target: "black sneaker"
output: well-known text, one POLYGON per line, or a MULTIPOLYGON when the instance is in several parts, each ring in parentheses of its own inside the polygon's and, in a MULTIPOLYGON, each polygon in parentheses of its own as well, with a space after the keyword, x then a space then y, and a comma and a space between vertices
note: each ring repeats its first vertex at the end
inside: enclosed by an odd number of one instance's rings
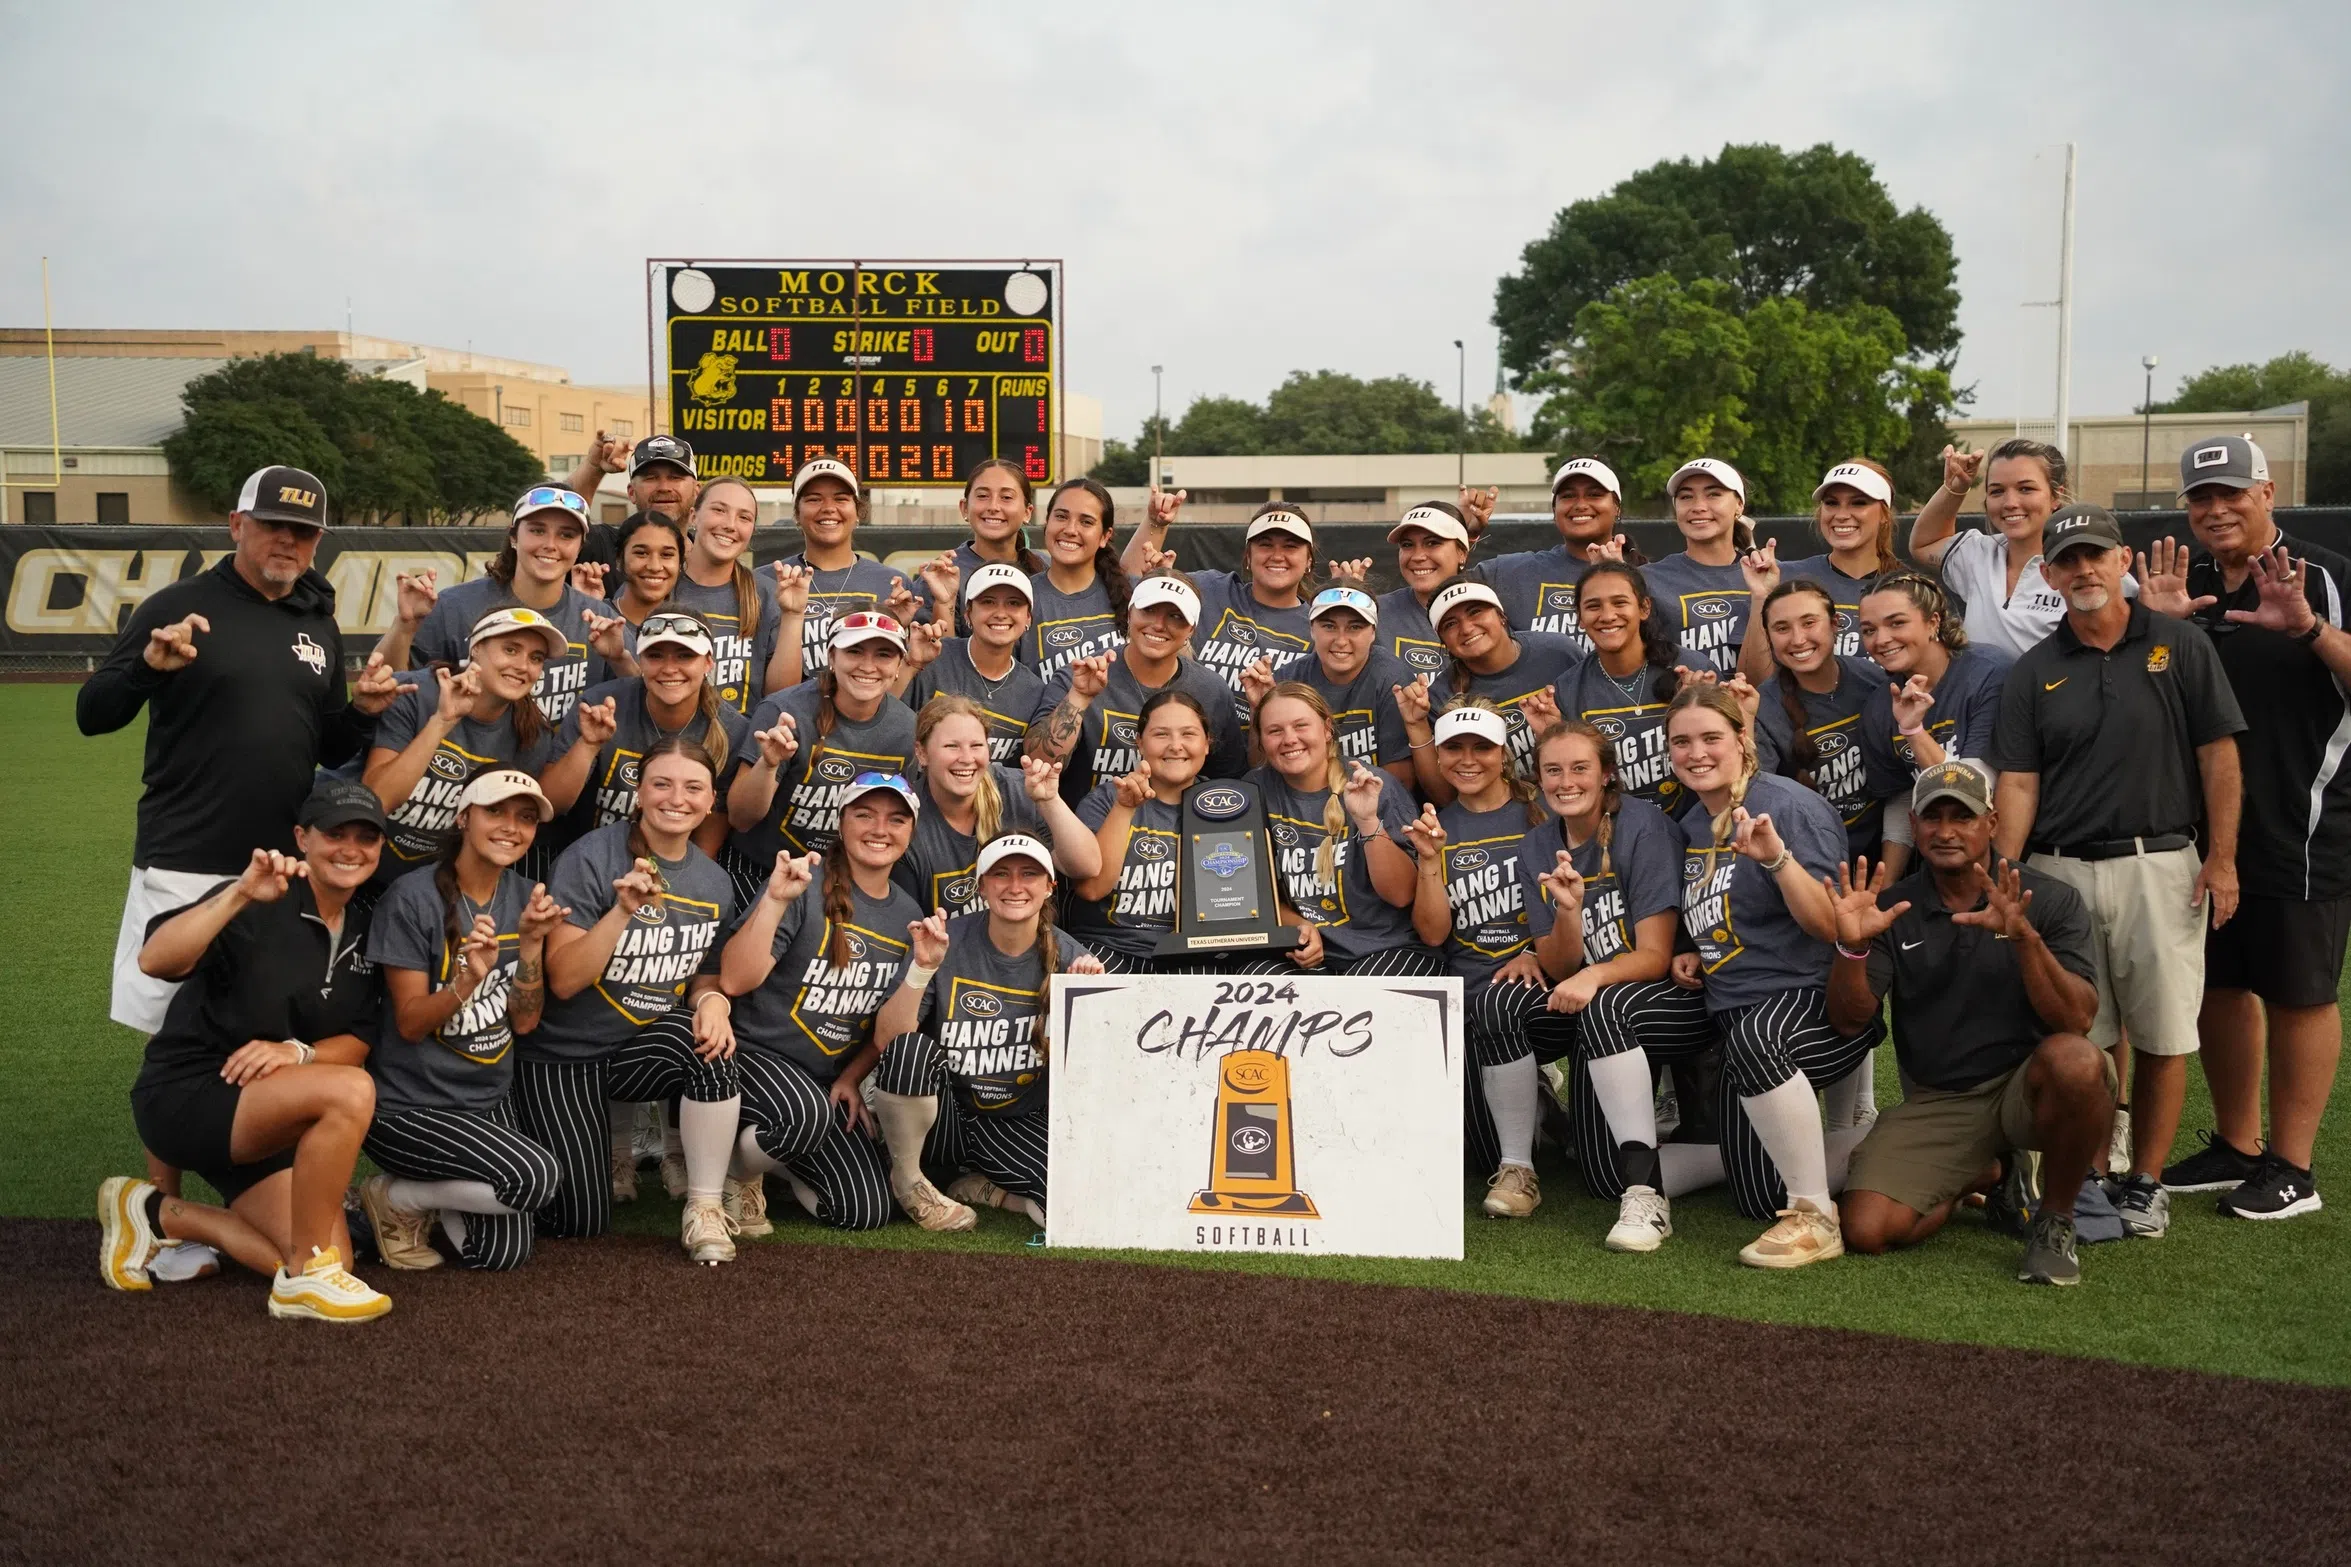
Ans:
POLYGON ((2219 1199, 2218 1208, 2222 1216, 2259 1220, 2282 1220, 2317 1212, 2324 1206, 2310 1170, 2294 1167, 2275 1154, 2265 1154, 2254 1170, 2242 1183, 2219 1199))
POLYGON ((2213 1130, 2199 1133, 2204 1146, 2196 1153, 2163 1169, 2161 1184, 2169 1192, 2225 1191, 2250 1178, 2261 1162, 2259 1156, 2243 1153, 2213 1130))
POLYGON ((2125 1177, 2110 1188, 2112 1199, 2129 1238, 2159 1239, 2167 1233, 2170 1207, 2168 1195, 2154 1178, 2134 1173, 2125 1177))
POLYGON ((2021 1282, 2059 1286, 2077 1285, 2081 1280, 2075 1223, 2072 1215, 2045 1210, 2033 1219, 2028 1242, 2017 1276, 2021 1282))

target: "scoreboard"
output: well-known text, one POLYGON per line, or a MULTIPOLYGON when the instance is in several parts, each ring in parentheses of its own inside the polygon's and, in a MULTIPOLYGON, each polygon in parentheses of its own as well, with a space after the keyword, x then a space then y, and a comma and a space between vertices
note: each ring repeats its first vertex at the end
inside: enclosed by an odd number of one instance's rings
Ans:
POLYGON ((655 262, 665 309, 671 431, 692 444, 699 478, 730 476, 782 488, 803 462, 825 455, 849 464, 869 486, 956 488, 981 459, 1003 456, 1039 485, 1059 478, 1056 444, 1061 276, 1059 263, 972 265, 783 262, 692 265, 655 262))

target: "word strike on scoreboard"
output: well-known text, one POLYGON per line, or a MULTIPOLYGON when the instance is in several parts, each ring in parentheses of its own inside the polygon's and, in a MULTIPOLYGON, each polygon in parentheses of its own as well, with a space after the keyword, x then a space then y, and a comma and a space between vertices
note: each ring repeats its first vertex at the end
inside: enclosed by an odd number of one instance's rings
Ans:
POLYGON ((847 462, 870 484, 894 487, 959 487, 978 461, 1004 456, 1040 485, 1057 479, 1056 444, 1058 265, 972 267, 778 263, 721 267, 672 267, 666 280, 672 428, 694 446, 700 478, 727 476, 784 487, 800 464, 821 455, 847 462))

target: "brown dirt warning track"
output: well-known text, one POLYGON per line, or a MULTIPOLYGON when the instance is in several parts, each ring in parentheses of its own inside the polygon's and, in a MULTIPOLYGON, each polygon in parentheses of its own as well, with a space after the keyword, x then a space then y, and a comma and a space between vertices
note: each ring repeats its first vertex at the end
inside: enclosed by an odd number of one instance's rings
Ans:
POLYGON ((653 1239, 551 1245, 516 1275, 389 1275, 395 1313, 357 1329, 268 1321, 260 1281, 238 1276, 125 1297, 98 1284, 94 1224, 1 1221, 0 1559, 46 1562, 332 1560, 482 1562, 1536 1560, 1676 1561, 2340 1561, 2351 1518, 2340 1465, 2351 1448, 2351 1393, 1855 1334, 1437 1292, 1026 1257, 955 1257, 830 1247, 752 1246, 732 1268, 693 1271, 653 1239))

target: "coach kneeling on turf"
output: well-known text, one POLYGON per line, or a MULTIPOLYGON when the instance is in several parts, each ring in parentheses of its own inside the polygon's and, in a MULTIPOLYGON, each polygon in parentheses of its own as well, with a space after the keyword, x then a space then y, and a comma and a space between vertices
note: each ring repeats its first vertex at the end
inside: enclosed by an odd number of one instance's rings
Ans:
POLYGON ((1988 780, 1974 764, 1954 760, 1923 771, 1914 786, 1911 808, 1922 869, 1890 888, 1860 860, 1835 889, 1839 940, 1828 993, 1829 1022, 1839 1032, 1855 1031, 1874 1019, 1889 987, 1905 1100, 1883 1114, 1854 1153, 1840 1211, 1846 1249, 1870 1253, 1923 1240, 1945 1224, 1961 1194, 1996 1181, 1999 1161, 2027 1149, 2041 1152, 2045 1199, 2034 1217, 2019 1279, 2064 1286, 2080 1282, 2073 1208, 2095 1157, 2106 1145, 2115 1109, 2111 1060, 2085 1036, 2097 1009, 2090 913, 2079 895, 2060 881, 2010 863, 1994 870, 1990 852, 1996 827, 1988 780))

